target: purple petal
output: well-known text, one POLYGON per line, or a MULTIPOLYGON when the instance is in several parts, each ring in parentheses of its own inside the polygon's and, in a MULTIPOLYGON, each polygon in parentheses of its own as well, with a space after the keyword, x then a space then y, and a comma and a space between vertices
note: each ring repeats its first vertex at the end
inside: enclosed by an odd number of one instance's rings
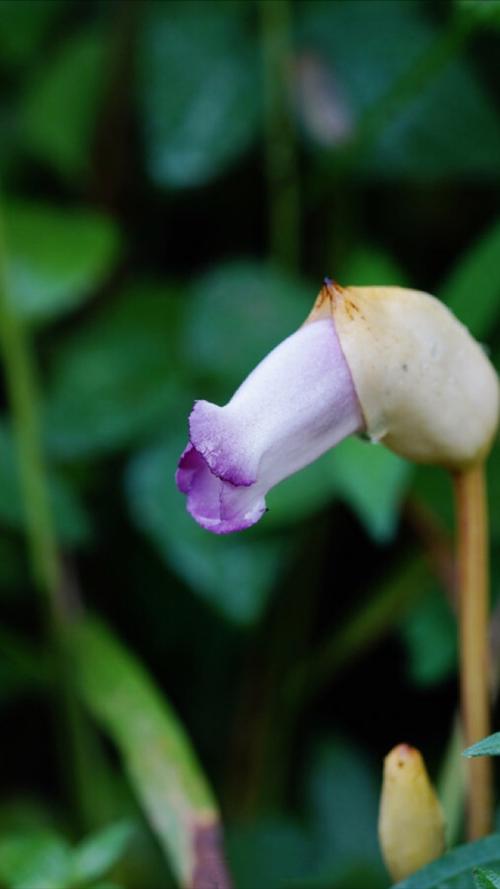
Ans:
POLYGON ((182 455, 177 474, 178 488, 188 495, 188 510, 202 526, 219 534, 248 527, 258 521, 265 510, 265 495, 270 488, 289 475, 311 462, 348 435, 363 428, 363 420, 351 377, 331 319, 323 319, 304 326, 273 350, 246 379, 226 406, 222 408, 204 401, 196 402, 189 420, 190 443, 182 455))
POLYGON ((222 534, 245 529, 256 523, 266 509, 263 496, 258 497, 254 488, 247 496, 247 508, 245 508, 244 487, 242 497, 238 488, 222 480, 212 473, 204 459, 190 443, 181 456, 176 476, 176 480, 179 490, 188 495, 188 510, 202 527, 215 533, 222 534))

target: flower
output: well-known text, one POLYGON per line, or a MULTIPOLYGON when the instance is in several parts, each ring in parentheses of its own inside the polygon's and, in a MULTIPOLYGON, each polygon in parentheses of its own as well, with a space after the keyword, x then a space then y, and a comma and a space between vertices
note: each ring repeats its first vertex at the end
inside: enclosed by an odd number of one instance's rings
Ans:
POLYGON ((255 369, 238 389, 226 406, 220 407, 205 401, 196 401, 189 419, 189 443, 181 457, 176 476, 177 486, 187 497, 187 509, 201 526, 218 534, 241 530, 255 524, 266 510, 265 495, 271 487, 311 462, 350 434, 363 429, 363 419, 350 374, 331 318, 324 318, 305 325, 275 348, 255 369))
POLYGON ((225 407, 219 407, 205 401, 196 402, 189 419, 189 443, 181 457, 176 476, 178 488, 187 495, 187 509, 201 526, 218 534, 241 530, 255 524, 266 510, 265 496, 271 487, 311 462, 350 434, 363 432, 409 460, 443 466, 456 472, 485 459, 495 435, 499 417, 499 390, 497 374, 477 342, 441 302, 428 294, 397 287, 342 287, 327 278, 304 326, 274 349, 248 377, 225 407))

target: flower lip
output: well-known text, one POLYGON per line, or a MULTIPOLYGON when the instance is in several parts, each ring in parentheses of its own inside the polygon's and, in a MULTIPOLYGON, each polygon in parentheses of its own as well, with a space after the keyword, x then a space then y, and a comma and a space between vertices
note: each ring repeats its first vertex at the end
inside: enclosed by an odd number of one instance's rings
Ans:
POLYGON ((228 481, 222 480, 212 473, 204 458, 190 442, 181 456, 175 478, 179 490, 188 495, 187 506, 188 511, 203 528, 219 535, 244 530, 257 522, 266 510, 264 499, 258 497, 253 509, 244 512, 231 510, 231 492, 238 487, 228 481))
POLYGON ((179 489, 187 495, 189 512, 202 527, 220 534, 242 529, 254 524, 266 510, 265 495, 271 487, 314 460, 344 437, 363 428, 364 423, 350 373, 337 337, 333 320, 329 317, 306 324, 274 349, 254 370, 223 408, 202 400, 195 403, 189 419, 189 445, 182 454, 176 478, 179 489))
POLYGON ((215 474, 221 480, 238 487, 242 486, 247 487, 256 482, 256 474, 250 474, 235 464, 233 449, 238 434, 227 415, 222 414, 223 408, 203 400, 196 400, 188 419, 190 443, 204 460, 211 472, 215 474))

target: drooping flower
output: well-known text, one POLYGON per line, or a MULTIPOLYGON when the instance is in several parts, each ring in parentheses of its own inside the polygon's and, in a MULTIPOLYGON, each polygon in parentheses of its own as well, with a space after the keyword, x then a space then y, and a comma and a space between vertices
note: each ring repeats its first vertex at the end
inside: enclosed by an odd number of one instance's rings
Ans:
POLYGON ((176 477, 178 488, 187 495, 188 510, 202 527, 220 534, 246 528, 258 521, 266 509, 265 496, 271 487, 311 462, 350 434, 363 432, 408 459, 459 470, 484 458, 492 443, 498 423, 499 391, 497 375, 480 346, 446 307, 431 295, 395 287, 342 287, 327 279, 304 325, 269 354, 247 378, 226 406, 220 407, 204 401, 196 402, 189 419, 189 444, 182 455, 176 477))
POLYGON ((314 460, 345 437, 363 428, 363 419, 348 367, 342 352, 332 318, 326 318, 305 325, 279 345, 260 363, 239 388, 227 405, 220 407, 205 401, 197 401, 189 418, 189 443, 181 458, 176 478, 179 489, 187 494, 189 511, 201 526, 220 534, 246 528, 256 523, 265 511, 265 495, 271 487, 314 460))

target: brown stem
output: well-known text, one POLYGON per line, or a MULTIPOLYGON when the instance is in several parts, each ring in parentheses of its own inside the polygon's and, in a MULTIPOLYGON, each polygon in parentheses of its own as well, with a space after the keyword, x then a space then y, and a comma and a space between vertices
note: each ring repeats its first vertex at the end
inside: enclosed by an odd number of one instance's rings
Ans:
MULTIPOLYGON (((488 639, 488 556, 487 509, 483 465, 479 465, 454 475, 457 519, 457 547, 459 590, 460 683, 461 711, 465 745, 469 746, 490 734, 489 672, 488 639)), ((486 756, 468 761, 468 808, 467 815, 468 837, 472 840, 485 835, 491 830, 492 814, 492 760, 486 756)))

